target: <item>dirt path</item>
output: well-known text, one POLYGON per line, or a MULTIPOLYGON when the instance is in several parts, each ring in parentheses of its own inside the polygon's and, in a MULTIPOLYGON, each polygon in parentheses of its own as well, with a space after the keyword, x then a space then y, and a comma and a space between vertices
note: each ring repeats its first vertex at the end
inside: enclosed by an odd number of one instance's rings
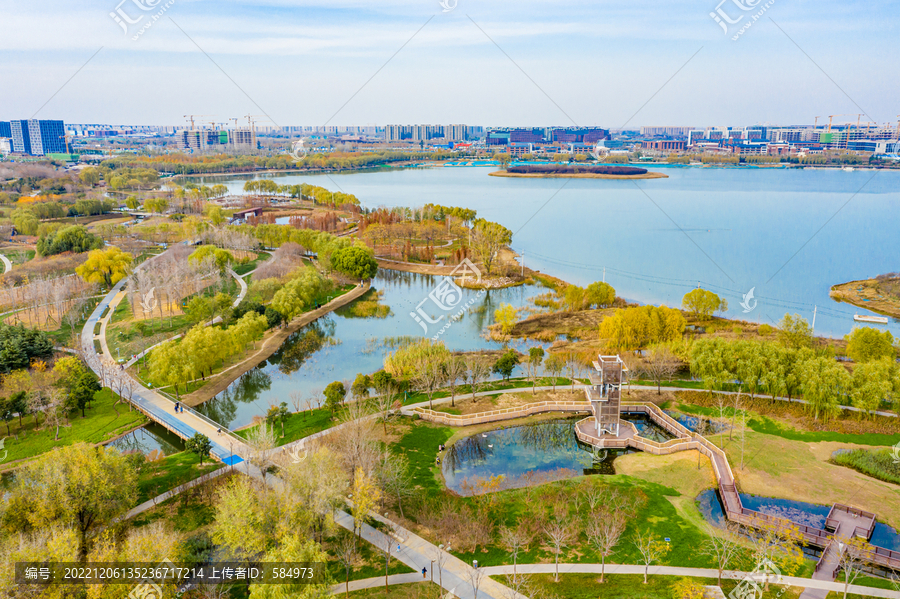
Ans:
POLYGON ((371 284, 367 283, 357 287, 316 310, 305 314, 291 322, 288 326, 279 330, 264 340, 259 350, 239 363, 216 375, 205 385, 200 389, 190 394, 182 396, 183 403, 190 407, 196 406, 210 399, 227 388, 234 381, 277 351, 291 334, 321 317, 353 301, 369 290, 371 284))

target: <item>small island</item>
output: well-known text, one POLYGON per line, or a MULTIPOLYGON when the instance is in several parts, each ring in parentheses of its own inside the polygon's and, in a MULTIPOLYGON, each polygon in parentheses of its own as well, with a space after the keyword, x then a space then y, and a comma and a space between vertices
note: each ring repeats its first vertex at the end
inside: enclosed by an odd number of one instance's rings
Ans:
POLYGON ((829 294, 832 299, 849 304, 891 317, 900 318, 900 272, 883 274, 871 279, 853 281, 833 286, 829 294))
POLYGON ((556 178, 560 177, 575 178, 626 179, 644 179, 667 178, 665 174, 648 171, 642 168, 625 166, 591 165, 562 165, 558 164, 538 165, 522 165, 510 166, 505 170, 488 173, 492 176, 511 177, 556 178))

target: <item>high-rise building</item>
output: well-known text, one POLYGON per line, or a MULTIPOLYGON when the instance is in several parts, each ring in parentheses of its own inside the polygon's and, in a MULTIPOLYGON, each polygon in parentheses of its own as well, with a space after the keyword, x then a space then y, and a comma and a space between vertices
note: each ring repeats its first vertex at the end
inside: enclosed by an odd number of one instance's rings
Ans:
POLYGON ((10 122, 0 121, 0 138, 5 138, 10 139, 12 138, 10 122))
POLYGON ((30 119, 28 120, 14 120, 9 123, 13 152, 39 156, 54 153, 66 153, 65 128, 63 120, 40 120, 30 119))

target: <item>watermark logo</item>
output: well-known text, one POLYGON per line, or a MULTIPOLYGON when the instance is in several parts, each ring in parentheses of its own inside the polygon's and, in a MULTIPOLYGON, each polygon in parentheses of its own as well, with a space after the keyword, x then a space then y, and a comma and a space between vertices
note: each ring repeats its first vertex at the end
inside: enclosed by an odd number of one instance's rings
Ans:
POLYGON ((0 450, 2 450, 2 456, 0 456, 0 463, 2 463, 6 458, 8 454, 8 452, 4 447, 5 441, 5 437, 1 439, 0 440, 0 450))
MULTIPOLYGON (((900 442, 893 446, 891 451, 893 463, 896 464, 900 464, 900 442)), ((2 448, 2 442, 0 442, 0 448, 2 448)))
POLYGON ((757 307, 758 303, 754 296, 755 287, 753 287, 745 294, 743 294, 743 299, 740 303, 744 313, 749 313, 753 311, 757 307))
POLYGON ((130 28, 141 26, 131 40, 135 41, 161 17, 176 0, 168 0, 164 5, 160 6, 163 0, 122 0, 109 15, 122 29, 127 37, 130 28), (132 3, 137 10, 130 8, 126 10, 123 5, 131 7, 132 3), (156 10, 154 14, 146 14, 156 10))
POLYGON ((128 595, 128 599, 162 599, 163 595, 161 587, 155 583, 149 582, 141 583, 135 586, 128 595))
MULTIPOLYGON (((752 572, 748 573, 732 591, 728 597, 731 599, 762 599, 766 583, 782 584, 782 575, 781 571, 775 563, 768 559, 763 559, 752 572)), ((783 594, 787 587, 777 594, 779 595, 783 594)))
POLYGON ((709 13, 711 18, 720 26, 725 34, 729 34, 729 28, 733 29, 740 26, 740 28, 731 40, 736 41, 748 29, 774 4, 775 0, 768 0, 765 4, 760 7, 763 0, 730 0, 737 8, 745 13, 759 9, 755 14, 747 15, 737 11, 735 19, 722 8, 729 0, 721 0, 713 12, 709 13), (747 21, 743 21, 746 16, 750 17, 747 21))
POLYGON ((309 151, 310 150, 304 146, 305 140, 302 138, 293 142, 292 143, 291 156, 297 160, 302 160, 306 156, 309 151))
POLYGON ((153 310, 157 307, 158 303, 155 297, 155 287, 152 287, 147 293, 142 296, 141 302, 141 306, 144 312, 152 314, 153 310))
POLYGON ((293 463, 299 463, 307 458, 308 454, 308 450, 303 450, 303 454, 301 458, 301 448, 298 446, 290 449, 289 454, 293 463))
POLYGON ((591 152, 592 156, 598 161, 601 161, 603 157, 605 157, 608 150, 602 143, 603 142, 598 142, 591 152))
POLYGON ((458 0, 440 0, 439 3, 443 10, 442 12, 447 13, 452 11, 456 8, 458 4, 458 0))
MULTIPOLYGON (((463 296, 462 290, 455 282, 456 277, 462 279, 464 286, 473 277, 475 285, 481 282, 481 271, 466 257, 451 271, 450 275, 444 277, 434 288, 416 307, 415 311, 409 314, 422 328, 423 332, 427 335, 429 331, 429 325, 434 325, 443 320, 448 313, 455 309, 461 304, 463 296), (424 307, 427 302, 433 303, 442 314, 436 318, 431 318, 424 307)), ((479 297, 487 293, 483 289, 480 293, 460 307, 458 312, 452 315, 433 338, 434 341, 451 325, 455 318, 460 317, 479 297)))

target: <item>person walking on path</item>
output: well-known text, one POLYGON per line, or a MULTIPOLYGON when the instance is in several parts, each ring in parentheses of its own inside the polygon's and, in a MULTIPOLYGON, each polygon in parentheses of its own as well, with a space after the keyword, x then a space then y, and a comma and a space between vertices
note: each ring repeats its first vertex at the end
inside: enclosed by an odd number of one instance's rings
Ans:
POLYGON ((425 567, 422 568, 423 579, 426 579, 427 577, 427 568, 425 567))
POLYGON ((179 402, 176 402, 174 408, 175 413, 178 413, 179 411, 179 402))

